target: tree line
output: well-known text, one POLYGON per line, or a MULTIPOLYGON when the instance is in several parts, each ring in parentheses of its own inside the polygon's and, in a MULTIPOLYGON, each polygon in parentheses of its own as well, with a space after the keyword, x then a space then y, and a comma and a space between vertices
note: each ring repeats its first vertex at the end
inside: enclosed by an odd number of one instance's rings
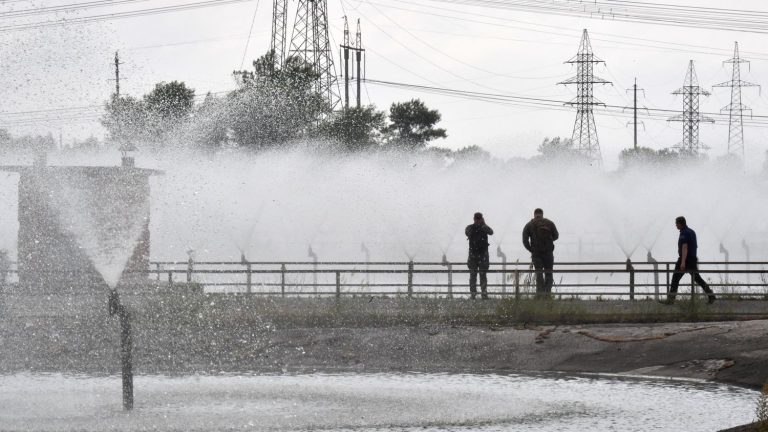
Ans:
POLYGON ((315 90, 314 84, 318 78, 311 65, 296 57, 289 57, 282 68, 275 67, 273 52, 269 52, 253 62, 253 69, 232 72, 238 87, 222 97, 208 93, 199 105, 195 105, 195 91, 182 82, 175 81, 158 83, 152 90, 141 98, 115 94, 106 104, 105 114, 101 122, 108 132, 107 139, 114 143, 130 142, 155 149, 176 145, 201 149, 214 150, 229 146, 257 151, 285 147, 302 140, 321 140, 338 149, 352 152, 383 148, 394 148, 406 150, 422 150, 433 140, 447 137, 446 129, 435 127, 442 117, 438 111, 428 108, 419 98, 392 104, 387 114, 372 105, 333 112, 328 102, 315 90))

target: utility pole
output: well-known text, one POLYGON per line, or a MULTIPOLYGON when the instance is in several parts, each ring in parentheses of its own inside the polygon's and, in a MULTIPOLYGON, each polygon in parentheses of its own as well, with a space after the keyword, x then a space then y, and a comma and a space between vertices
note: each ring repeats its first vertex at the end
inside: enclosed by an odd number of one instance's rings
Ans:
POLYGON ((275 69, 282 68, 285 61, 286 37, 287 20, 288 6, 287 7, 288 0, 273 0, 273 13, 272 32, 270 49, 274 56, 273 60, 275 69))
POLYGON ((117 50, 115 53, 114 63, 115 65, 115 80, 116 84, 115 93, 116 97, 119 97, 120 93, 120 76, 119 67, 121 63, 119 61, 119 53, 117 50))
POLYGON ((714 85, 713 87, 731 87, 731 99, 730 104, 721 109, 721 112, 729 112, 729 124, 728 155, 734 155, 738 157, 743 161, 745 156, 743 130, 743 115, 744 111, 750 111, 750 116, 752 109, 742 104, 741 91, 742 87, 756 87, 761 88, 758 84, 742 81, 740 77, 740 64, 745 63, 749 64, 749 61, 740 58, 739 53, 738 42, 735 42, 734 54, 732 58, 723 62, 732 64, 732 80, 714 85))
POLYGON ((596 164, 598 168, 602 166, 602 160, 593 111, 595 105, 605 105, 593 97, 593 84, 611 84, 610 82, 601 78, 594 76, 594 64, 605 63, 593 54, 587 30, 584 29, 578 53, 571 59, 566 62, 577 66, 577 72, 576 76, 559 83, 564 85, 577 84, 577 95, 575 100, 565 104, 577 107, 577 114, 572 135, 572 139, 581 153, 587 157, 591 164, 596 164))
POLYGON ((362 44, 361 27, 360 20, 358 17, 357 24, 356 38, 355 49, 357 69, 356 81, 357 87, 357 92, 356 94, 357 98, 356 102, 358 110, 361 108, 361 83, 364 78, 363 74, 362 61, 363 55, 365 50, 362 48, 362 44))
POLYGON ((300 58, 313 68, 319 78, 315 82, 315 90, 322 95, 331 108, 335 110, 341 103, 339 95, 334 63, 330 47, 327 13, 327 0, 298 0, 298 7, 291 40, 289 55, 300 58))
POLYGON ((343 44, 340 46, 343 48, 344 70, 344 109, 347 110, 349 109, 349 51, 351 48, 350 46, 348 21, 346 16, 344 16, 344 25, 343 44))
POLYGON ((674 95, 682 95, 684 107, 682 114, 672 117, 667 121, 683 122, 683 140, 678 146, 682 152, 691 155, 698 155, 700 149, 706 149, 699 143, 699 126, 701 122, 707 122, 714 123, 714 119, 701 115, 699 111, 699 105, 700 95, 708 96, 711 94, 704 90, 699 86, 697 76, 694 67, 694 61, 690 60, 683 87, 673 92, 674 95))
POLYGON ((638 121, 637 115, 638 109, 637 100, 637 96, 638 90, 642 91, 645 96, 644 89, 638 89, 637 84, 637 79, 635 78, 634 84, 632 89, 628 89, 627 91, 633 91, 633 100, 634 98, 633 107, 633 121, 628 123, 634 124, 634 150, 637 151, 638 149, 638 124, 643 123, 643 127, 645 127, 643 122, 638 121))
POLYGON ((343 51, 342 55, 344 60, 344 108, 349 109, 349 84, 350 79, 349 66, 349 51, 355 51, 356 73, 352 75, 355 79, 356 83, 356 108, 361 109, 361 83, 363 78, 362 67, 363 52, 365 51, 362 47, 362 42, 360 21, 358 18, 355 42, 354 46, 350 44, 350 35, 347 18, 345 15, 344 20, 344 41, 341 47, 343 51))

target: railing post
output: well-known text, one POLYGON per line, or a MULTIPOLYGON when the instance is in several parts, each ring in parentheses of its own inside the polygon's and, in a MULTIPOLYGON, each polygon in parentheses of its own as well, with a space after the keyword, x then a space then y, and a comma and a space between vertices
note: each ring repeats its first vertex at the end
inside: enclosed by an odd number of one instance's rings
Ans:
POLYGON ((666 284, 666 292, 667 296, 669 295, 670 285, 670 272, 669 263, 667 263, 665 264, 666 284))
POLYGON ((170 270, 168 272, 168 285, 171 286, 172 286, 173 282, 173 272, 174 271, 170 270))
POLYGON ((692 310, 694 308, 696 295, 695 290, 695 281, 693 277, 693 275, 691 272, 691 306, 692 310))
POLYGON ((442 260, 442 265, 446 266, 447 270, 448 283, 447 290, 448 288, 448 293, 447 297, 449 298, 453 298, 453 294, 452 271, 452 265, 447 259, 446 255, 444 254, 443 253, 442 260))
POLYGON ((413 276, 414 264, 412 260, 408 262, 408 268, 407 289, 407 294, 408 298, 411 298, 413 293, 413 276))
POLYGON ((281 296, 285 298, 285 290, 286 270, 286 265, 282 263, 281 268, 281 296))
POLYGON ((161 275, 160 276, 161 270, 161 268, 160 263, 156 263, 156 280, 159 281, 160 281, 161 275))
POLYGON ((628 258, 626 261, 626 269, 629 273, 629 296, 630 300, 634 300, 635 282, 635 270, 632 264, 631 259, 628 258))
POLYGON ((659 283, 658 266, 658 262, 652 256, 650 251, 647 252, 647 258, 648 262, 652 264, 654 270, 654 274, 655 300, 658 301, 659 299, 659 283))
POLYGON ((250 262, 246 264, 246 289, 248 294, 252 293, 252 266, 250 262))
POLYGON ((519 265, 519 259, 515 266, 514 277, 514 284, 515 296, 515 300, 518 301, 520 300, 520 276, 519 265))
POLYGON ((339 299, 341 295, 341 276, 339 271, 336 271, 335 275, 336 277, 336 298, 339 299))
POLYGON ((194 268, 194 260, 190 253, 190 256, 188 260, 188 263, 186 275, 186 282, 189 283, 192 281, 192 275, 194 268))

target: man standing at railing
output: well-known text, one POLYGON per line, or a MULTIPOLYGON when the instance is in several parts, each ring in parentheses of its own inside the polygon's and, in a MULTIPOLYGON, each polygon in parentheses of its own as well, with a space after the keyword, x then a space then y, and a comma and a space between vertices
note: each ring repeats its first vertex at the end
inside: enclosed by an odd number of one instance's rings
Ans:
POLYGON ((708 304, 715 302, 716 298, 709 286, 703 279, 698 272, 697 243, 696 233, 688 227, 685 217, 680 216, 675 219, 676 228, 680 231, 678 242, 678 257, 667 300, 662 303, 669 304, 674 303, 680 280, 686 272, 690 272, 692 278, 708 295, 708 304))
POLYGON ((469 225, 465 229, 465 235, 467 236, 469 244, 469 250, 467 264, 470 271, 469 283, 471 299, 475 299, 477 291, 476 287, 478 271, 480 275, 481 294, 483 299, 487 299, 487 276, 486 272, 489 268, 488 235, 493 235, 492 228, 486 225, 482 213, 478 212, 474 214, 474 223, 469 225))
POLYGON ((547 298, 550 294, 553 286, 554 242, 559 238, 559 234, 555 225, 551 220, 544 218, 542 209, 538 208, 534 210, 534 217, 525 226, 522 233, 522 239, 524 247, 531 253, 532 261, 536 274, 536 298, 547 298))

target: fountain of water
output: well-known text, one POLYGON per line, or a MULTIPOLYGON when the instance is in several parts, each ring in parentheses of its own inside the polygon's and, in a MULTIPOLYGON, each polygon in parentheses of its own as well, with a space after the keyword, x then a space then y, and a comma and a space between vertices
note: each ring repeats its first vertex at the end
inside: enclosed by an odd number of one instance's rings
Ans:
POLYGON ((123 391, 125 409, 133 407, 130 314, 120 300, 117 289, 120 284, 132 284, 147 279, 149 260, 149 176, 158 172, 134 168, 133 159, 124 157, 122 167, 90 166, 47 166, 40 157, 32 167, 3 167, 3 170, 19 172, 19 280, 23 291, 59 293, 63 290, 107 291, 110 315, 118 315, 121 323, 121 356, 123 367, 123 391))

